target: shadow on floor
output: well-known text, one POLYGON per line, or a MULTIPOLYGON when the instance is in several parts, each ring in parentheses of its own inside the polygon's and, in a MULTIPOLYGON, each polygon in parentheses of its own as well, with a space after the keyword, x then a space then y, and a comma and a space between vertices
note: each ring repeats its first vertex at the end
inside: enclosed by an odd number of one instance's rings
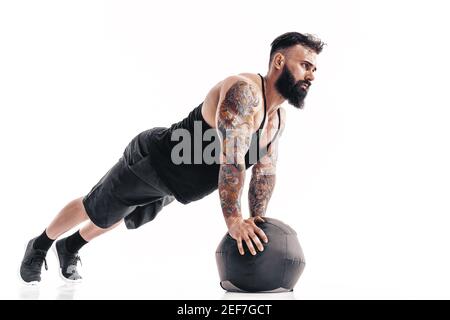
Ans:
POLYGON ((222 297, 223 300, 296 300, 295 296, 293 291, 289 292, 275 293, 241 293, 229 292, 225 292, 222 297))

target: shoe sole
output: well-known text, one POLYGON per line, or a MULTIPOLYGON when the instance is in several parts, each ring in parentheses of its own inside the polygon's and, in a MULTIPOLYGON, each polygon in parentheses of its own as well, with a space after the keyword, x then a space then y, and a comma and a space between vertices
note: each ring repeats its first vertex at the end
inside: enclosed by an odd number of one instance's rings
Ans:
MULTIPOLYGON (((22 278, 20 270, 21 268, 21 264, 18 268, 18 270, 17 274, 20 280, 20 281, 23 285, 30 286, 35 286, 39 285, 39 281, 33 281, 27 282, 22 278)), ((28 244, 28 242, 27 242, 24 247, 24 252, 26 251, 28 244)))
POLYGON ((62 269, 60 263, 58 254, 56 246, 56 243, 55 243, 52 248, 52 250, 54 253, 56 257, 58 263, 59 269, 58 267, 59 273, 59 275, 62 280, 67 283, 72 284, 77 283, 81 283, 82 281, 82 279, 74 280, 66 278, 62 273, 62 269))

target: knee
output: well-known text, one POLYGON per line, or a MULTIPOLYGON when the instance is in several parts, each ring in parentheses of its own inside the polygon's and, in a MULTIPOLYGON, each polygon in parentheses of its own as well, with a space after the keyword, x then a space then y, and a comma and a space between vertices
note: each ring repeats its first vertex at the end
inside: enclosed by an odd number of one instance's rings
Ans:
POLYGON ((81 197, 76 199, 72 201, 71 205, 73 208, 75 210, 82 213, 84 215, 88 218, 88 216, 84 206, 83 201, 84 196, 81 197))

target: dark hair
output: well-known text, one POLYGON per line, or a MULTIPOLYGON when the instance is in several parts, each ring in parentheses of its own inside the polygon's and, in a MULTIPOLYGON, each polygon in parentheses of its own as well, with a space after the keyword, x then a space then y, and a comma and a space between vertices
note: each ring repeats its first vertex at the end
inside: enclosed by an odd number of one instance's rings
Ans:
POLYGON ((318 54, 320 54, 325 44, 317 37, 311 34, 304 34, 296 32, 287 32, 277 37, 271 44, 270 59, 271 62, 274 54, 282 49, 288 48, 295 45, 300 44, 314 51, 318 54))

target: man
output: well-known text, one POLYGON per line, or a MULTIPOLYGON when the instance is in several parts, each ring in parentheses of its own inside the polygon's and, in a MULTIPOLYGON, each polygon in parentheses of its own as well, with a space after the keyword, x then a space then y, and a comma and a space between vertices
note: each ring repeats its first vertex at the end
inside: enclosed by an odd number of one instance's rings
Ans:
POLYGON ((175 200, 185 204, 203 198, 218 188, 223 214, 230 236, 235 239, 240 253, 245 254, 244 246, 255 256, 257 250, 263 251, 267 237, 255 222, 262 221, 275 184, 275 179, 278 139, 285 126, 285 111, 280 105, 286 100, 296 108, 303 108, 305 98, 314 78, 317 56, 325 45, 312 35, 290 32, 277 37, 271 44, 269 70, 266 76, 246 73, 228 77, 214 86, 207 95, 204 101, 184 119, 168 128, 158 127, 140 133, 129 143, 120 159, 85 196, 72 201, 63 208, 41 235, 29 241, 21 264, 20 276, 27 285, 39 283, 43 263, 47 270, 46 254, 51 245, 59 236, 84 221, 89 221, 80 230, 68 237, 57 241, 54 247, 60 263, 60 274, 67 282, 78 282, 82 279, 77 270, 78 252, 86 243, 117 226, 123 219, 128 229, 136 228, 153 219, 162 208, 175 200), (245 170, 253 165, 248 197, 251 217, 243 219, 240 200, 244 184, 245 170))

